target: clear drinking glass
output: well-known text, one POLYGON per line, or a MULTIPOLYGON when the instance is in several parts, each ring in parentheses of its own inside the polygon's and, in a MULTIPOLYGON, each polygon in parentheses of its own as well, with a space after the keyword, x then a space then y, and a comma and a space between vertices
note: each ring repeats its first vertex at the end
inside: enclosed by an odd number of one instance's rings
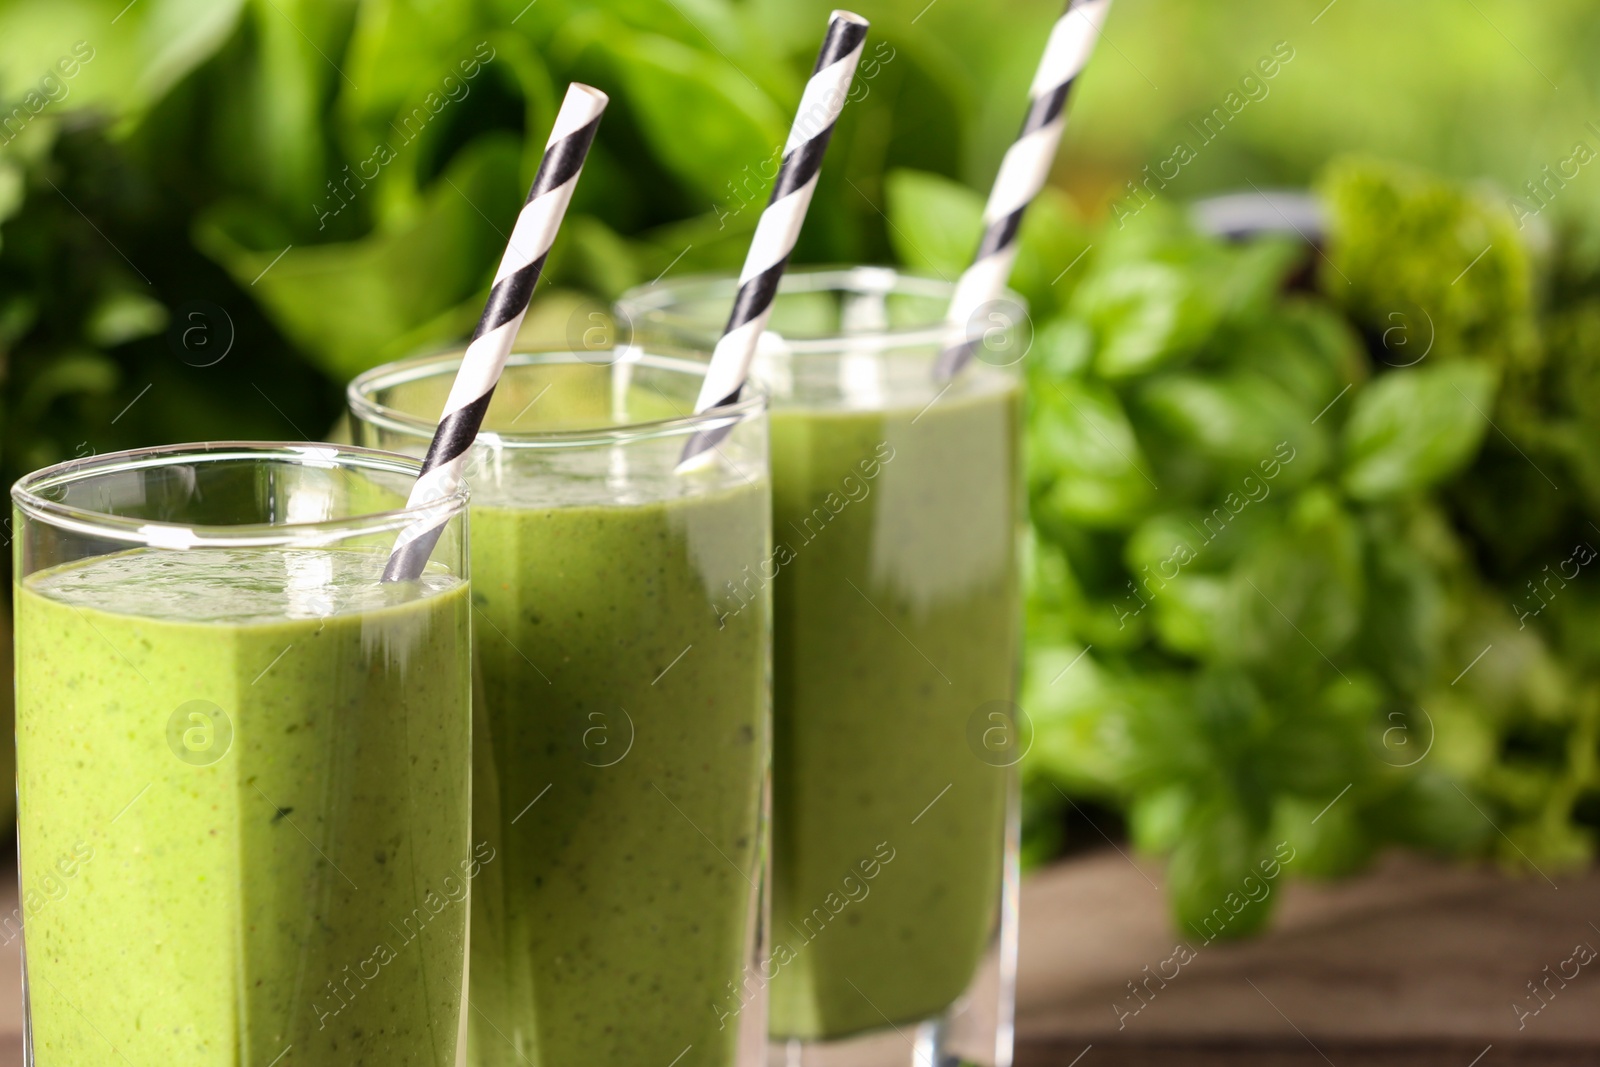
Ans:
MULTIPOLYGON (((912 1060, 919 1067, 965 1062, 1003 1067, 1010 1063, 1016 940, 1017 761, 1024 743, 1015 697, 1020 623, 1018 548, 1024 517, 1019 451, 1019 381, 1014 367, 1026 345, 1020 297, 987 309, 979 357, 946 388, 932 375, 952 286, 882 268, 788 271, 760 346, 752 378, 770 395, 775 554, 774 830, 770 1063, 793 1066, 912 1060)), ((710 351, 736 292, 733 278, 692 278, 633 290, 616 307, 618 335, 639 345, 670 344, 710 351)))
POLYGON ((417 509, 403 506, 420 466, 408 458, 336 445, 214 443, 139 450, 72 461, 27 475, 13 487, 19 830, 29 1064, 131 1063, 207 1067, 278 1063, 320 1067, 359 1062, 427 1066, 456 1062, 471 883, 494 859, 470 835, 470 651, 464 491, 417 509), (393 538, 410 521, 448 520, 425 574, 413 583, 379 582, 393 538))
MULTIPOLYGON (((765 399, 757 395, 713 415, 692 415, 705 365, 657 354, 537 352, 512 355, 467 465, 472 503, 476 667, 475 832, 491 841, 500 858, 473 893, 469 1062, 479 1067, 585 1064, 595 1067, 757 1067, 764 1055, 765 1013, 757 963, 763 956, 766 809, 770 756, 770 516, 765 399), (678 472, 683 446, 696 431, 731 425, 709 463, 678 472)), ((348 390, 355 432, 362 442, 418 455, 425 447, 460 359, 458 354, 387 365, 355 379, 348 390)))

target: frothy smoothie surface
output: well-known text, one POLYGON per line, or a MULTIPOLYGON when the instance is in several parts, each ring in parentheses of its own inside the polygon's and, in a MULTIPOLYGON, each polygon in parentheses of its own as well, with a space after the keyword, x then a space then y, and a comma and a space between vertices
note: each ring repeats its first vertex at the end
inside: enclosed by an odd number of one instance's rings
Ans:
POLYGON ((380 585, 383 554, 341 549, 206 549, 183 552, 134 550, 33 574, 16 587, 20 853, 34 1051, 39 1067, 117 1063, 157 1067, 321 1067, 325 1065, 453 1065, 456 1061, 469 880, 494 860, 489 847, 473 851, 468 837, 470 704, 467 585, 440 572, 408 584, 380 585))
POLYGON ((381 583, 385 557, 378 553, 348 550, 302 549, 293 551, 212 549, 186 552, 133 552, 102 557, 84 565, 70 566, 39 573, 25 583, 25 589, 59 602, 109 613, 165 620, 247 625, 322 618, 401 605, 456 586, 457 580, 439 572, 425 574, 415 583, 381 583))

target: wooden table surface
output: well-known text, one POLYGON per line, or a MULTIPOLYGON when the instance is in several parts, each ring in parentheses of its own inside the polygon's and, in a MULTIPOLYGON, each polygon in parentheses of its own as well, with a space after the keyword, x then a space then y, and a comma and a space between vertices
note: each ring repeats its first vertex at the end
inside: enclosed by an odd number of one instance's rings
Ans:
POLYGON ((1252 941, 1205 946, 1187 938, 1196 958, 1178 968, 1168 962, 1179 939, 1166 920, 1159 867, 1140 865, 1110 851, 1039 872, 1024 888, 1019 987, 1019 1067, 1065 1066, 1092 1044, 1079 1067, 1157 1064, 1323 1067, 1332 1064, 1504 1067, 1511 1064, 1600 1064, 1600 963, 1572 963, 1575 945, 1600 945, 1600 873, 1511 879, 1490 870, 1443 866, 1413 857, 1393 855, 1359 878, 1334 884, 1278 883, 1282 906, 1268 934, 1252 941), (1545 1008, 1527 991, 1529 981, 1549 983, 1545 1008), (1144 986, 1145 966, 1176 978, 1144 986), (1148 1001, 1130 1000, 1129 981, 1151 990, 1148 1001), (1549 977, 1564 965, 1570 981, 1549 977), (1531 1012, 1520 1020, 1513 1003, 1531 1012))
MULTIPOLYGON (((1580 968, 1573 962, 1575 945, 1600 946, 1600 873, 1512 879, 1488 870, 1446 866, 1396 854, 1358 878, 1329 885, 1277 883, 1282 905, 1269 933, 1248 942, 1202 944, 1174 933, 1167 919, 1159 869, 1108 849, 1038 872, 1025 882, 1022 897, 1023 934, 1020 958, 1017 1067, 1435 1067, 1560 1067, 1600 1065, 1600 959, 1580 968), (1195 955, 1180 966, 1170 963, 1181 940, 1195 955), (1540 983, 1546 1003, 1538 1012, 1528 982, 1540 983), (1129 983, 1140 983, 1146 999, 1132 1000, 1129 983), (1164 985, 1149 973, 1174 974, 1164 985)), ((17 1067, 21 1062, 20 937, 6 941, 0 923, 0 1036, 0 1067, 17 1067)), ((0 893, 0 917, 16 908, 14 877, 5 875, 0 893)), ((905 1067, 909 1058, 889 1045, 893 1067, 905 1067)))

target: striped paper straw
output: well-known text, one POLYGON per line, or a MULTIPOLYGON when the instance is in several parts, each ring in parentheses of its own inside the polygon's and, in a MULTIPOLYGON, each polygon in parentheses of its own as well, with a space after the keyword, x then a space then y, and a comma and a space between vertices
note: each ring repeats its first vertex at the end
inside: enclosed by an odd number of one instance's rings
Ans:
MULTIPOLYGON (((423 464, 421 473, 410 494, 407 506, 414 506, 450 495, 459 485, 469 450, 478 432, 579 177, 609 97, 582 83, 571 84, 558 114, 537 173, 504 252, 483 313, 468 345, 423 464)), ((420 520, 400 532, 384 572, 384 581, 407 580, 419 577, 442 531, 444 522, 437 518, 420 520)))
MULTIPOLYGON (((695 408, 698 413, 739 400, 760 336, 771 313, 773 301, 788 258, 796 242, 816 186, 824 153, 846 100, 870 24, 859 15, 841 10, 832 12, 827 32, 783 151, 782 161, 769 202, 759 221, 739 279, 738 293, 724 332, 714 350, 695 408)), ((732 422, 699 432, 687 442, 681 459, 685 462, 714 446, 732 430, 732 422)))
POLYGON ((1016 257, 1020 227, 1026 207, 1045 185, 1066 123, 1065 109, 1071 88, 1090 58, 1112 0, 1070 0, 1054 26, 1030 89, 1030 107, 1020 132, 1003 159, 983 214, 984 230, 974 261, 959 279, 945 322, 962 339, 944 349, 936 362, 935 377, 941 382, 953 378, 971 359, 979 342, 969 328, 983 305, 1002 298, 1016 257))

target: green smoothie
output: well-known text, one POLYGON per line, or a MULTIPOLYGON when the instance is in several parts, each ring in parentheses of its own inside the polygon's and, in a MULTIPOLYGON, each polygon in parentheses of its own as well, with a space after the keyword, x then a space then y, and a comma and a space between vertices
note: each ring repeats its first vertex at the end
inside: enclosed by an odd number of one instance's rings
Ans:
POLYGON ((129 551, 32 574, 15 589, 21 863, 33 1048, 39 1067, 122 1064, 138 1067, 389 1067, 456 1064, 469 879, 494 865, 490 848, 469 849, 469 602, 465 582, 436 572, 412 584, 380 585, 382 553, 297 547, 129 551))
POLYGON ((967 744, 969 720, 985 702, 1013 699, 1020 621, 1016 550, 1021 517, 1017 388, 1011 377, 976 365, 933 405, 884 410, 813 410, 777 407, 771 417, 775 547, 783 565, 775 579, 774 804, 771 1033, 778 1038, 826 1039, 925 1019, 943 1012, 970 984, 995 931, 1010 770, 985 763, 967 744))
POLYGON ((500 857, 480 878, 473 895, 471 1061, 477 1067, 729 1067, 733 1062, 739 1012, 714 1009, 742 979, 754 945, 763 794, 767 773, 769 611, 765 594, 753 594, 748 605, 729 596, 730 584, 768 557, 770 506, 767 484, 663 475, 659 485, 607 481, 604 451, 572 457, 569 481, 552 472, 520 489, 477 482, 471 519, 478 695, 474 825, 500 857))

